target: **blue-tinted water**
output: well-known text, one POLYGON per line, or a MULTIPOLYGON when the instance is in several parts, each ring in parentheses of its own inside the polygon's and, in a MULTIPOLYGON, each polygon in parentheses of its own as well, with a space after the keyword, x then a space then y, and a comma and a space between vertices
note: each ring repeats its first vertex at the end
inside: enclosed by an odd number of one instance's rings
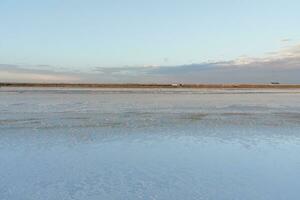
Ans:
POLYGON ((276 199, 300 199, 300 90, 133 90, 79 90, 39 89, 2 89, 0 91, 0 199, 136 199, 276 199))

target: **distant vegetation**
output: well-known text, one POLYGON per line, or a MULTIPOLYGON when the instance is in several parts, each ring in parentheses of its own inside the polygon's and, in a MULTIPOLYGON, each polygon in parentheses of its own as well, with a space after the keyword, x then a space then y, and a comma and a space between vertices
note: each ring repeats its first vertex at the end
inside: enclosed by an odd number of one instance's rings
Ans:
POLYGON ((169 84, 138 84, 134 83, 122 84, 94 84, 74 83, 0 83, 0 87, 49 87, 72 88, 209 88, 222 89, 222 88, 226 89, 241 88, 241 89, 246 88, 244 89, 250 88, 248 89, 254 88, 252 89, 259 88, 288 88, 286 89, 299 88, 300 90, 300 84, 283 84, 275 83, 277 84, 272 83, 268 84, 173 84, 175 83, 169 84))

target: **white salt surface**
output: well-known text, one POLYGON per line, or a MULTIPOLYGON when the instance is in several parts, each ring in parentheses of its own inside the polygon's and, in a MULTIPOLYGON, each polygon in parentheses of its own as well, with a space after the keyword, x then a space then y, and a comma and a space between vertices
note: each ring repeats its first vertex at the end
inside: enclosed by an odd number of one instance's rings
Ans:
POLYGON ((221 90, 113 89, 44 89, 0 88, 0 199, 18 200, 77 199, 97 200, 102 199, 207 199, 271 199, 300 199, 300 90, 221 90))

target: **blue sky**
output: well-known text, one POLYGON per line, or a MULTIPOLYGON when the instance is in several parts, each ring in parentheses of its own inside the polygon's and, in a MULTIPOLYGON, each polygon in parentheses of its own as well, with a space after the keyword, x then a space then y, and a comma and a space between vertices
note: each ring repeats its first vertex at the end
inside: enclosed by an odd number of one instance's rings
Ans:
POLYGON ((188 65, 194 63, 210 63, 234 60, 240 57, 264 57, 270 52, 280 52, 284 48, 295 46, 300 43, 300 11, 300 1, 296 0, 226 0, 179 0, 118 0, 80 0, 0 0, 0 64, 7 66, 15 65, 27 68, 49 66, 56 68, 91 72, 94 68, 162 66, 175 66, 188 65))

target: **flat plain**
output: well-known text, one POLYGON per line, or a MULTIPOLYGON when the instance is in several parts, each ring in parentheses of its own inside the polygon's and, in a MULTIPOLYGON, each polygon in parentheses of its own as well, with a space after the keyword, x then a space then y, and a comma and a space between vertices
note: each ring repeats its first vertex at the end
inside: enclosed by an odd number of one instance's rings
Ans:
POLYGON ((59 88, 1 87, 0 95, 0 199, 148 199, 294 199, 299 199, 300 177, 300 89, 218 89, 154 88, 150 89, 110 88, 59 88))

